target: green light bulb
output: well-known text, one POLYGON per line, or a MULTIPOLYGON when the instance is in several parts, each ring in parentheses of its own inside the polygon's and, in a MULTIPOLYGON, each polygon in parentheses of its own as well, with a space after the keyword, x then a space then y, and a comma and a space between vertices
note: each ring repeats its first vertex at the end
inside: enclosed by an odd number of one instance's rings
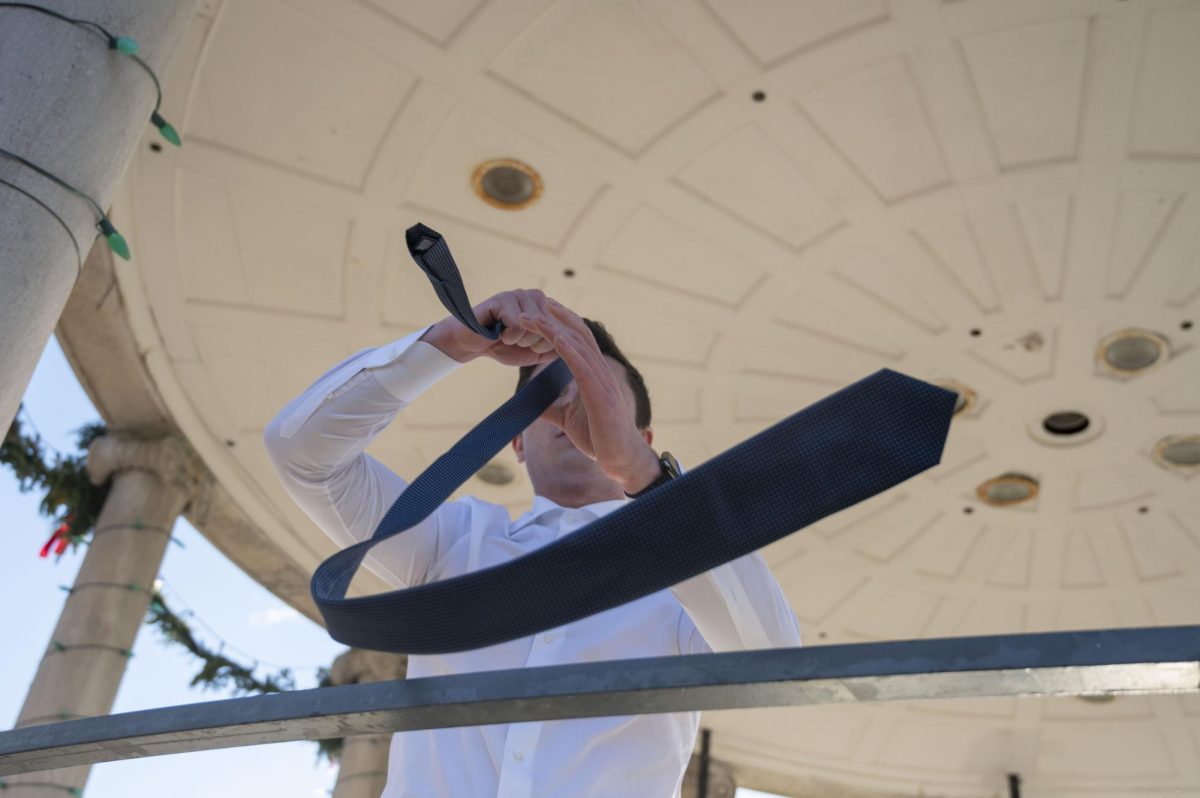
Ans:
POLYGON ((99 224, 102 233, 111 249, 125 260, 130 260, 131 254, 129 248, 125 239, 106 217, 103 217, 99 224))
POLYGON ((118 36, 113 39, 111 45, 120 52, 129 55, 134 54, 138 52, 138 45, 134 39, 126 36, 118 36))
POLYGON ((181 145, 181 139, 178 133, 170 123, 164 123, 159 129, 162 136, 168 141, 177 147, 181 145))
POLYGON ((155 111, 151 117, 152 124, 157 128, 164 139, 176 146, 181 146, 181 139, 175 128, 160 115, 155 111))
POLYGON ((126 241, 120 233, 115 231, 105 237, 111 249, 125 260, 130 260, 131 254, 126 241))

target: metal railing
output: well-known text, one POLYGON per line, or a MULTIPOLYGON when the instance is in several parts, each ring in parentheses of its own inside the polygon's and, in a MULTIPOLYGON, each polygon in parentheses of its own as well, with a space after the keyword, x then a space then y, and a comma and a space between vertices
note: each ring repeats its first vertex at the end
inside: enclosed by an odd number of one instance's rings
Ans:
POLYGON ((735 708, 970 697, 1200 692, 1200 625, 952 638, 750 651, 559 665, 325 688, 223 700, 25 727, 0 733, 0 775, 182 752, 396 731, 554 719, 735 708))

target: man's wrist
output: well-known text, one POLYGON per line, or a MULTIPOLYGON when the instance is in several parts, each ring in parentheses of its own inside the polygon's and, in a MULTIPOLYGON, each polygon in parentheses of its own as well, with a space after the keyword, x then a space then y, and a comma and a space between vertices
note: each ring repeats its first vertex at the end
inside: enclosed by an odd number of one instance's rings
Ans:
POLYGON ((464 349, 459 343, 448 324, 455 324, 462 326, 457 320, 450 317, 447 317, 429 328, 418 340, 430 344, 451 358, 461 363, 465 363, 478 357, 478 353, 470 352, 464 349))
POLYGON ((622 488, 626 494, 637 494, 644 490, 662 475, 662 466, 658 456, 648 444, 643 450, 643 454, 638 460, 635 466, 628 470, 628 474, 621 482, 622 488))

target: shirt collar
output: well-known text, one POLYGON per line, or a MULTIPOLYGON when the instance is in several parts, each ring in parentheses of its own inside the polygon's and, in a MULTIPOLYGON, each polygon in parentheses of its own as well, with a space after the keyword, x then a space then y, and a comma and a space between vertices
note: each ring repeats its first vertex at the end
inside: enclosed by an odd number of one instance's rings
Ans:
MULTIPOLYGON (((511 533, 523 527, 543 519, 549 521, 551 515, 560 514, 568 509, 549 499, 539 495, 535 495, 530 510, 514 522, 510 528, 511 533)), ((633 500, 627 497, 610 500, 606 500, 585 505, 579 508, 573 508, 578 512, 585 512, 596 518, 603 516, 623 506, 633 500)))

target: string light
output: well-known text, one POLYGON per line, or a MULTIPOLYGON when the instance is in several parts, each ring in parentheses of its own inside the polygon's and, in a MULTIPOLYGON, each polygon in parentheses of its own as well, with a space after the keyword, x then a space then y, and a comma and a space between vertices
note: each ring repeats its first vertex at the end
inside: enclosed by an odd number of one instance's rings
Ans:
POLYGON ((0 2, 0 8, 4 7, 32 11, 72 24, 97 34, 106 40, 110 48, 130 57, 149 75, 154 84, 156 92, 156 102, 150 118, 151 122, 164 139, 176 146, 181 146, 181 139, 174 127, 161 116, 160 111, 162 100, 161 85, 154 70, 142 59, 137 55, 139 48, 137 43, 133 38, 122 35, 115 35, 103 26, 90 20, 74 18, 33 4, 16 2, 0 2))
MULTIPOLYGON (((109 47, 134 61, 150 78, 154 84, 156 99, 150 118, 151 123, 163 138, 175 146, 181 146, 182 142, 179 133, 160 113, 163 98, 161 84, 155 72, 138 54, 139 46, 133 38, 123 35, 116 35, 103 26, 91 20, 75 18, 34 4, 17 2, 0 2, 0 7, 35 12, 70 24, 93 33, 105 39, 109 47)), ((0 154, 24 165, 85 200, 95 209, 99 217, 97 225, 111 250, 125 260, 129 260, 131 255, 128 243, 95 200, 70 184, 22 157, 5 150, 0 150, 0 154)), ((34 200, 59 221, 70 234, 70 230, 61 217, 42 201, 25 190, 7 181, 0 181, 5 185, 18 191, 34 200)), ((80 272, 82 268, 82 257, 78 242, 71 236, 76 249, 80 272)))
POLYGON ((107 215, 96 201, 90 196, 48 171, 26 159, 7 150, 0 148, 0 155, 16 161, 29 168, 63 188, 87 201, 92 207, 99 217, 98 227, 112 250, 126 260, 130 260, 130 251, 124 238, 111 222, 107 215))

